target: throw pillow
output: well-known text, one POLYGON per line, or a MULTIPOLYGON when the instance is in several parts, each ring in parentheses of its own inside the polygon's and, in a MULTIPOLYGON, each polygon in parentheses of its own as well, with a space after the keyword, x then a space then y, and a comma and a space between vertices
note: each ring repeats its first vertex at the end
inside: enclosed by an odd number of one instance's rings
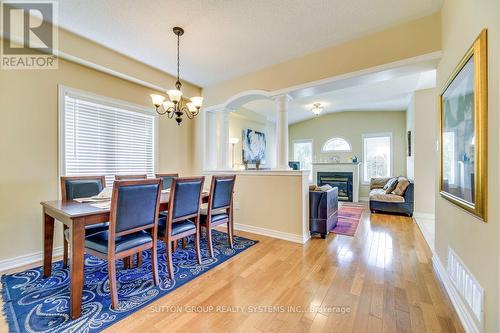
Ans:
POLYGON ((391 179, 386 183, 387 188, 384 187, 386 195, 387 194, 391 194, 389 193, 393 192, 396 187, 398 183, 398 179, 399 178, 395 177, 391 179))
POLYGON ((396 195, 403 196, 410 183, 407 178, 403 177, 399 177, 398 180, 396 188, 394 189, 392 193, 396 195))
POLYGON ((311 185, 309 185, 309 191, 315 191, 317 187, 317 185, 313 184, 311 185))
POLYGON ((322 186, 316 188, 316 191, 321 191, 325 192, 333 188, 333 187, 328 184, 326 184, 322 186))

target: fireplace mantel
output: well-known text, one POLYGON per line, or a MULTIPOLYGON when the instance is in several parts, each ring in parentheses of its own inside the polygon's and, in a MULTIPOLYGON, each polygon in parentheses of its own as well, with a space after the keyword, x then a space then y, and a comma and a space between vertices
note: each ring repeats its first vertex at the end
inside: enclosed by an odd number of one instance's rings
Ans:
POLYGON ((353 176, 353 202, 359 202, 360 173, 360 166, 361 162, 353 163, 342 163, 329 162, 325 163, 312 163, 313 175, 313 182, 317 185, 317 172, 352 172, 353 176))

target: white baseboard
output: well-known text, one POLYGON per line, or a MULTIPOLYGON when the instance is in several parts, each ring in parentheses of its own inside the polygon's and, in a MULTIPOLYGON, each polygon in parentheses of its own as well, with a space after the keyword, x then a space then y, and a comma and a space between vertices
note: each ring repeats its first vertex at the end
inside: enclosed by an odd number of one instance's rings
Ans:
POLYGON ((434 220, 435 218, 435 214, 428 213, 414 212, 413 216, 416 218, 426 219, 430 219, 434 220))
POLYGON ((242 231, 275 238, 302 244, 306 243, 309 239, 311 235, 306 235, 302 236, 300 235, 283 232, 270 229, 252 226, 242 224, 234 223, 234 229, 242 231))
MULTIPOLYGON (((0 272, 3 272, 12 269, 39 262, 43 260, 43 251, 39 251, 30 254, 22 255, 17 257, 0 260, 0 272)), ((53 257, 58 256, 63 256, 63 246, 53 248, 53 257)))
POLYGON ((483 329, 479 326, 477 324, 473 316, 470 312, 467 306, 452 283, 447 271, 441 262, 437 255, 433 255, 432 260, 433 265, 437 274, 439 278, 443 284, 452 303, 464 328, 467 333, 482 333, 483 329))

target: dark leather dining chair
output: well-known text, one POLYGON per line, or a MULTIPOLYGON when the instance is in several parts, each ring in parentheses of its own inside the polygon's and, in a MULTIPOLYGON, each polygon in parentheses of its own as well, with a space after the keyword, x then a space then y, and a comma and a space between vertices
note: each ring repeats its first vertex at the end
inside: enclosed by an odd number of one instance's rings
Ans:
POLYGON ((193 235, 195 236, 195 248, 198 264, 201 264, 200 245, 199 246, 200 234, 199 218, 201 199, 201 195, 204 181, 204 177, 194 177, 192 178, 174 178, 172 181, 167 217, 159 219, 159 225, 158 230, 160 238, 165 242, 169 274, 170 279, 174 280, 174 275, 172 259, 172 246, 171 242, 176 242, 180 239, 193 235))
MULTIPOLYGON (((60 178, 61 188, 61 196, 63 201, 89 197, 99 194, 106 186, 105 176, 64 176, 60 178)), ((69 228, 65 225, 63 225, 63 263, 64 267, 67 267, 68 261, 69 239, 69 228)), ((85 226, 85 234, 88 235, 108 229, 108 222, 85 226)))
POLYGON ((172 180, 179 177, 179 174, 177 173, 167 173, 161 174, 163 173, 159 173, 154 175, 158 178, 162 179, 162 190, 170 189, 171 188, 172 180))
POLYGON ((147 179, 147 174, 126 174, 122 175, 115 175, 115 180, 132 180, 147 179))
POLYGON ((206 229, 206 232, 210 255, 213 259, 214 255, 211 231, 213 227, 223 224, 227 224, 228 243, 231 248, 233 248, 233 193, 236 175, 230 175, 226 176, 213 176, 212 178, 210 192, 207 209, 202 209, 200 216, 200 225, 206 229))
POLYGON ((158 275, 157 242, 158 215, 160 203, 161 185, 161 179, 149 179, 147 180, 115 181, 113 191, 111 203, 109 229, 85 237, 85 251, 108 261, 108 268, 111 302, 112 308, 116 309, 118 305, 118 296, 116 274, 116 260, 128 257, 145 250, 151 249, 151 262, 153 281, 156 286, 159 282, 158 275))

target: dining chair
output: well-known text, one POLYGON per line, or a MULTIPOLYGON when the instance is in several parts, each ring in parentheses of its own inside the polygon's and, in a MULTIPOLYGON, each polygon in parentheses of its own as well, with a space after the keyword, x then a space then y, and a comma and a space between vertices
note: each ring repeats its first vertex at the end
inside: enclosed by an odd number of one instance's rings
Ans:
POLYGON ((162 190, 166 190, 171 188, 172 180, 179 177, 179 174, 177 173, 158 173, 154 175, 156 176, 154 177, 162 179, 162 190))
POLYGON ((159 220, 158 232, 160 237, 166 244, 166 253, 168 265, 169 277, 173 281, 174 275, 172 259, 172 253, 173 251, 171 242, 176 242, 180 239, 193 235, 195 236, 195 248, 198 264, 201 264, 200 245, 199 246, 200 236, 200 226, 199 224, 201 196, 204 181, 204 177, 181 178, 172 179, 167 217, 159 220))
POLYGON ((148 179, 143 180, 115 181, 112 194, 109 229, 85 237, 85 251, 88 253, 108 261, 108 273, 112 308, 116 309, 118 305, 118 296, 116 274, 116 260, 128 257, 145 250, 151 249, 151 265, 154 285, 158 285, 159 281, 158 276, 157 243, 158 215, 160 203, 161 179, 148 179))
MULTIPOLYGON (((106 186, 105 176, 64 176, 60 177, 61 191, 61 197, 63 201, 89 197, 99 194, 106 186)), ((69 226, 63 225, 63 265, 66 269, 68 263, 69 241, 69 226)), ((85 234, 88 235, 108 229, 108 222, 102 223, 85 226, 85 234)))
POLYGON ((125 174, 121 175, 115 175, 115 180, 132 180, 147 179, 147 174, 125 174))
POLYGON ((233 249, 233 193, 236 175, 220 176, 213 176, 212 178, 207 208, 200 211, 200 226, 205 228, 210 255, 213 259, 214 253, 212 239, 212 228, 222 224, 227 224, 228 245, 233 249))

